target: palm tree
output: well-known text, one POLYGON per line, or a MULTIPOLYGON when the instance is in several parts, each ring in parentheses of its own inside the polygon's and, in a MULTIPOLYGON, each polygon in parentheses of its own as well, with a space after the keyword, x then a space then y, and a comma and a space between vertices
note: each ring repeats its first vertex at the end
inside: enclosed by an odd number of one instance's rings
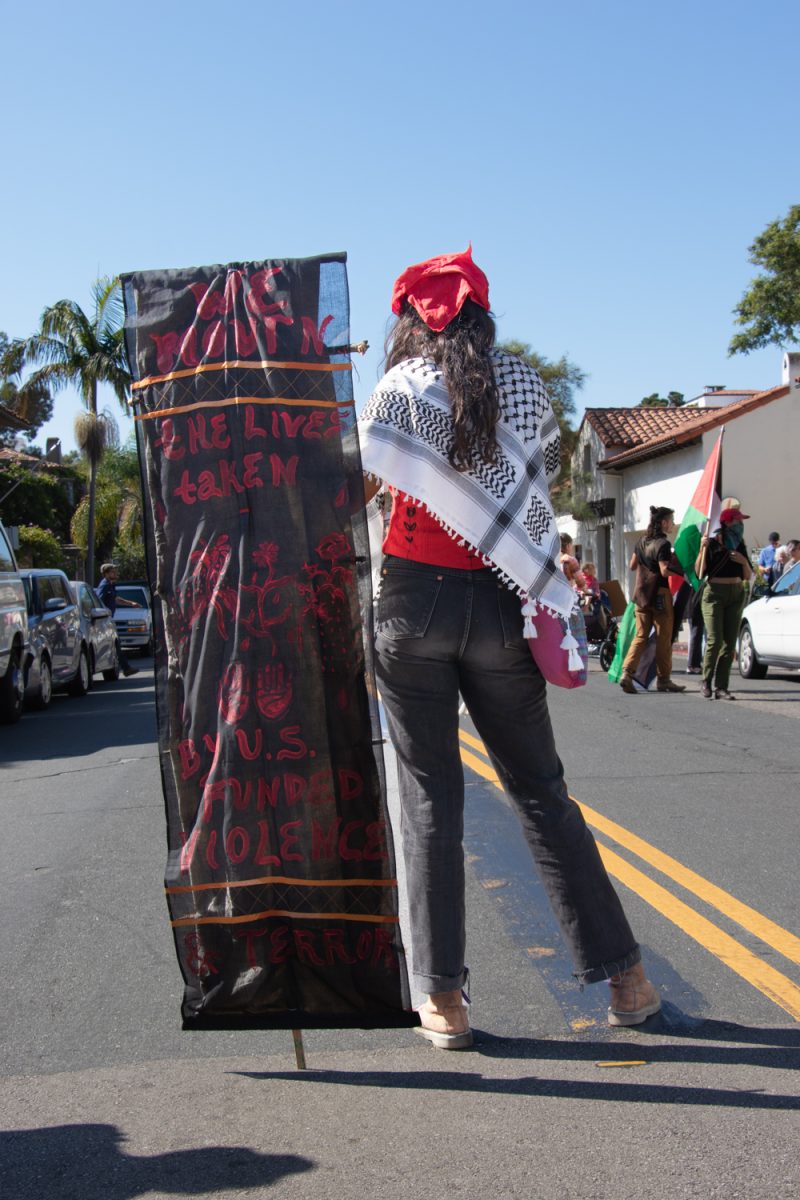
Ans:
POLYGON ((39 383, 34 385, 30 379, 22 383, 22 374, 24 367, 24 343, 18 339, 10 341, 4 332, 0 331, 0 403, 6 411, 7 426, 0 425, 0 444, 12 447, 21 429, 29 439, 34 437, 40 426, 51 418, 53 406, 52 398, 46 385, 39 383))
MULTIPOLYGON (((127 445, 121 448, 109 448, 97 469, 95 511, 95 546, 110 550, 116 546, 113 554, 116 559, 121 551, 123 556, 144 558, 143 533, 143 505, 138 456, 135 446, 127 445)), ((87 544, 89 497, 86 493, 73 513, 70 529, 72 540, 79 545, 87 544)))
POLYGON ((87 574, 90 581, 94 579, 95 506, 97 469, 107 446, 117 442, 116 424, 108 411, 98 412, 97 403, 98 384, 103 383, 110 385, 124 410, 130 390, 131 378, 124 351, 123 328, 124 313, 119 280, 104 278, 98 280, 93 287, 94 312, 90 318, 74 301, 60 300, 42 313, 39 331, 26 340, 24 346, 25 362, 38 365, 29 382, 46 384, 55 393, 70 385, 79 391, 86 411, 76 417, 75 428, 76 443, 89 464, 89 484, 87 550, 87 574))

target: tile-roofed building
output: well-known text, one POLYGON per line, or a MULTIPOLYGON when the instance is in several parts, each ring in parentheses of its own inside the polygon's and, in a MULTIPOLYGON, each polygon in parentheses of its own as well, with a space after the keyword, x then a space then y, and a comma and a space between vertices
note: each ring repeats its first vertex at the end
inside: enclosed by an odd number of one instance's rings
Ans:
POLYGON ((613 449, 609 448, 605 459, 597 464, 600 469, 617 468, 624 463, 630 465, 672 450, 700 439, 703 434, 724 425, 789 393, 789 384, 760 392, 753 392, 721 408, 700 409, 690 408, 675 409, 675 413, 684 413, 688 419, 675 423, 672 427, 655 430, 648 437, 632 438, 628 446, 617 450, 617 443, 613 449))
POLYGON ((597 433, 609 457, 625 449, 631 449, 660 436, 667 435, 697 419, 699 409, 683 407, 638 407, 632 408, 591 408, 586 410, 584 420, 590 423, 597 433))
POLYGON ((0 430, 12 430, 23 431, 30 428, 30 422, 20 416, 13 410, 4 405, 0 404, 0 430))
POLYGON ((682 407, 587 408, 578 435, 572 461, 572 481, 577 513, 559 519, 559 526, 574 537, 585 557, 594 559, 601 579, 618 579, 627 592, 630 586, 628 563, 634 545, 648 524, 650 505, 673 507, 678 525, 688 506, 703 468, 724 426, 721 487, 725 493, 740 496, 751 517, 746 526, 746 542, 751 549, 764 544, 771 529, 782 530, 788 538, 796 527, 799 492, 797 482, 800 441, 800 354, 785 354, 782 384, 762 391, 708 388, 704 394, 682 407))

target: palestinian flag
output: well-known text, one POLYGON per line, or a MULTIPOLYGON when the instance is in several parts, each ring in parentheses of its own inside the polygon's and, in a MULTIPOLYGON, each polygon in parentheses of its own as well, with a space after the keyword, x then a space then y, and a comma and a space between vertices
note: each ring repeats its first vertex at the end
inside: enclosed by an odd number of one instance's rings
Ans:
POLYGON ((694 571, 694 566, 700 547, 701 536, 707 529, 715 527, 720 511, 719 478, 721 465, 721 452, 724 427, 706 464, 691 501, 682 520, 673 548, 687 578, 696 591, 700 586, 700 581, 694 571))

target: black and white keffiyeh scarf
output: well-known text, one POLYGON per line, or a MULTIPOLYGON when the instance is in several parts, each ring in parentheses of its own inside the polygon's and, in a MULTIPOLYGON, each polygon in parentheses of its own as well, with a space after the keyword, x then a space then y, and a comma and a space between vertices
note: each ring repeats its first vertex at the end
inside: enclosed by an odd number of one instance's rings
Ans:
POLYGON ((549 482, 559 474, 561 434, 540 375, 516 357, 494 349, 492 360, 500 401, 500 417, 496 430, 498 452, 495 464, 481 463, 460 473, 447 462, 452 438, 451 406, 441 371, 431 361, 416 357, 398 364, 383 377, 361 414, 358 423, 363 468, 368 474, 397 488, 411 500, 423 503, 448 532, 483 558, 522 598, 526 637, 536 637, 530 618, 540 607, 568 621, 576 596, 557 564, 560 542, 549 494, 549 482))

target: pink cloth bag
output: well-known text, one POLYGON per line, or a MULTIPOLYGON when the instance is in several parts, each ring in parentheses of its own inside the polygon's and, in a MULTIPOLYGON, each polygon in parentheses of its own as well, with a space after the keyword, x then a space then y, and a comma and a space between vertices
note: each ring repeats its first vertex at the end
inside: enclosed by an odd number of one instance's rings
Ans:
POLYGON ((554 615, 530 600, 523 607, 524 623, 524 633, 533 658, 546 681, 560 687, 575 688, 586 684, 588 673, 588 651, 584 618, 578 607, 573 609, 568 620, 554 615))

